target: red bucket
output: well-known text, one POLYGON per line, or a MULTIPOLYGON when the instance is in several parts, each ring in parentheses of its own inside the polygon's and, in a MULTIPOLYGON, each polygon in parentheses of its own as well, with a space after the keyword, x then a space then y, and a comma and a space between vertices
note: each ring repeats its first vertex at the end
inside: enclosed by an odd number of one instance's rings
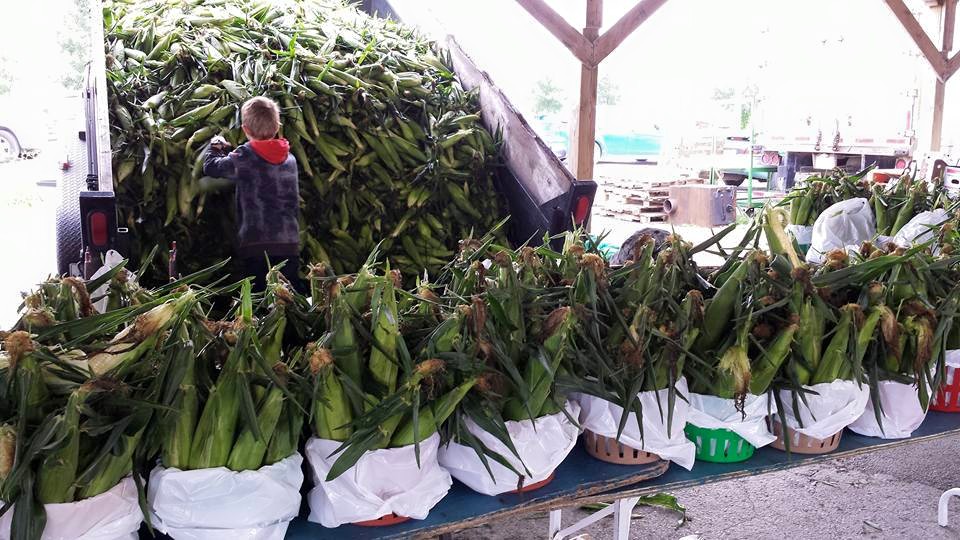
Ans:
POLYGON ((960 412, 960 370, 947 365, 946 370, 946 376, 943 384, 935 396, 930 405, 931 410, 943 412, 960 412))
POLYGON ((363 521, 353 523, 353 525, 368 527, 376 527, 396 525, 410 520, 412 518, 401 516, 397 516, 394 512, 373 520, 363 521))

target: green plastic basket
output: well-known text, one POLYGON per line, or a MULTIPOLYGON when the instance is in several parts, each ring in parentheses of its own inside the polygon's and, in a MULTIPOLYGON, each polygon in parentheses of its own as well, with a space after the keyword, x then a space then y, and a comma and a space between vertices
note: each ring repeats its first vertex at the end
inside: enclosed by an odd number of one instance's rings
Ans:
POLYGON ((689 423, 685 426, 685 433, 688 439, 696 445, 696 460, 720 463, 733 463, 745 461, 754 454, 755 447, 731 430, 702 428, 689 423))

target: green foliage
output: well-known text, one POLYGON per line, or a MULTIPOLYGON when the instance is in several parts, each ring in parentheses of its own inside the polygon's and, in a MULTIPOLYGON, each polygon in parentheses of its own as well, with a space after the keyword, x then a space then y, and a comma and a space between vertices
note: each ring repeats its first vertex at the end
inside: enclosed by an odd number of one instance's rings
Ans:
POLYGON ((564 97, 561 88, 551 79, 548 78, 537 81, 534 89, 535 99, 534 111, 536 115, 542 115, 555 114, 561 112, 563 108, 564 97))
MULTIPOLYGON (((61 83, 65 89, 74 90, 79 90, 84 81, 84 68, 89 59, 90 41, 90 0, 72 0, 70 8, 64 13, 62 22, 58 35, 58 40, 63 54, 66 58, 65 67, 59 78, 61 83)), ((2 93, 3 70, 0 66, 0 93, 2 93)))
POLYGON ((613 106, 619 104, 621 96, 619 86, 607 76, 600 77, 598 84, 598 104, 601 105, 613 106))

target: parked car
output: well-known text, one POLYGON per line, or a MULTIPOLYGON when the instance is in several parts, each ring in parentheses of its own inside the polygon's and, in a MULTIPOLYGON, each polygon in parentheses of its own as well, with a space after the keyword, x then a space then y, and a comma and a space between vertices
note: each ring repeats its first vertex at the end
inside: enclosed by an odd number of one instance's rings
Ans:
MULTIPOLYGON (((630 120, 629 115, 623 115, 600 107, 598 111, 594 159, 599 162, 603 159, 624 159, 640 161, 656 161, 661 153, 662 136, 658 125, 638 120, 630 120)), ((531 123, 538 134, 560 159, 565 159, 569 151, 569 122, 551 117, 539 116, 531 123)))
POLYGON ((29 151, 39 148, 43 138, 44 122, 38 118, 44 116, 28 104, 22 99, 10 96, 2 96, 0 100, 0 162, 5 162, 23 156, 29 151))

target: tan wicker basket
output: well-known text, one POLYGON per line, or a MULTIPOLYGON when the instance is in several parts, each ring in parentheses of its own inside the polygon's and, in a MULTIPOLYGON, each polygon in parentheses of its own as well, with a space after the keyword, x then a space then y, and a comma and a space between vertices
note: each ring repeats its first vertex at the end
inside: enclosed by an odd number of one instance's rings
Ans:
POLYGON ((586 429, 583 435, 584 445, 589 455, 604 462, 626 465, 637 465, 653 463, 661 460, 658 455, 629 447, 620 443, 614 439, 602 436, 586 429))
MULTIPOLYGON (((792 428, 787 427, 788 436, 790 437, 790 452, 800 454, 824 454, 832 452, 838 448, 843 430, 841 430, 830 437, 823 439, 818 439, 796 432, 792 428)), ((772 433, 778 438, 769 446, 782 451, 786 451, 785 442, 782 432, 782 423, 776 420, 768 420, 772 433)))

